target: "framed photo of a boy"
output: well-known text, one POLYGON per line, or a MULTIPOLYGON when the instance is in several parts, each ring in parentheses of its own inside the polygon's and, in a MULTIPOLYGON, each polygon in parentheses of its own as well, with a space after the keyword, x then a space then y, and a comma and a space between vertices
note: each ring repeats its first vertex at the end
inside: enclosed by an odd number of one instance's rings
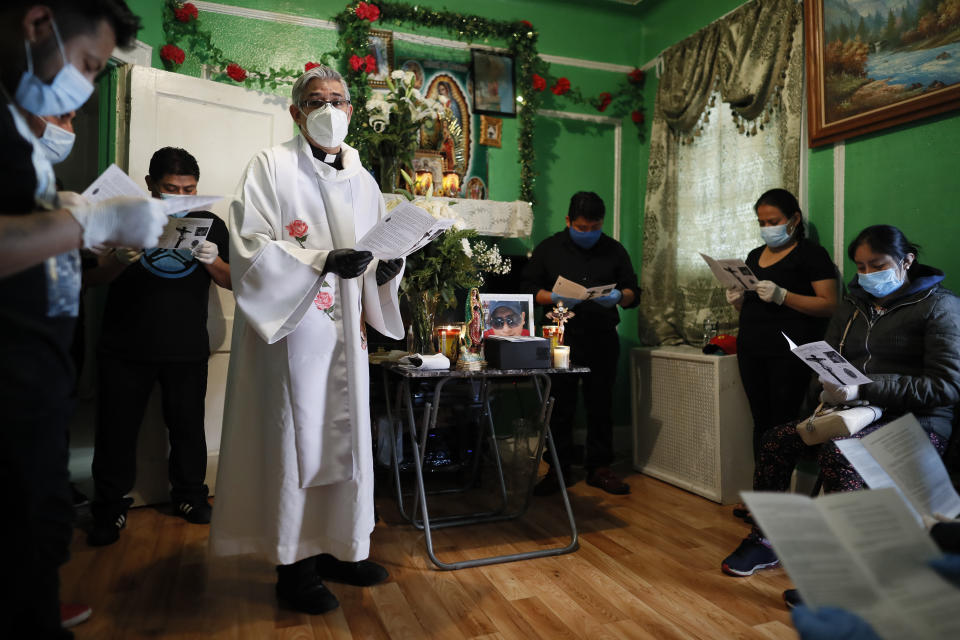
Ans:
POLYGON ((481 293, 480 298, 483 310, 485 327, 484 338, 491 335, 502 336, 534 336, 533 311, 533 296, 529 294, 511 294, 481 293))

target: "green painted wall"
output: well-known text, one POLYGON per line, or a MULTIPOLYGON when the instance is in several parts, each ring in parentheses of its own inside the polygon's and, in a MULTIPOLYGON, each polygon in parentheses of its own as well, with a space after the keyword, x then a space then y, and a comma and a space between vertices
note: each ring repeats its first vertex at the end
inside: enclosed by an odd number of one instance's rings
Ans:
MULTIPOLYGON (((898 225, 923 246, 923 260, 948 272, 947 284, 960 289, 960 257, 947 240, 960 229, 956 204, 959 190, 957 141, 960 137, 960 116, 948 115, 849 140, 846 145, 844 238, 847 243, 864 225, 882 222, 898 225)), ((527 19, 538 28, 540 53, 631 66, 640 66, 665 49, 742 4, 741 0, 646 0, 635 7, 606 1, 554 0, 422 0, 420 6, 449 9, 499 19, 527 19)), ((602 191, 603 172, 608 170, 610 129, 554 120, 543 122, 536 143, 538 177, 533 237, 501 242, 504 252, 523 253, 562 226, 569 195, 589 184, 602 191)), ((243 66, 264 68, 273 65, 299 66, 333 47, 334 34, 324 30, 204 13, 201 18, 213 30, 218 46, 243 66)), ((642 255, 643 206, 649 150, 635 138, 633 123, 623 122, 621 238, 639 271, 642 255)), ((822 244, 831 250, 833 241, 833 149, 829 147, 809 151, 808 216, 822 244)), ((510 143, 516 136, 516 120, 504 119, 503 148, 489 150, 489 189, 493 199, 508 200, 517 198, 519 183, 516 146, 510 143)), ((346 4, 341 0, 233 0, 224 4, 328 20, 346 4)), ((553 64, 553 74, 566 76, 588 96, 614 87, 621 74, 553 64)), ((139 38, 154 46, 154 66, 160 66, 157 53, 163 42, 160 0, 128 0, 132 8, 144 18, 145 27, 139 38)), ((625 357, 622 361, 615 417, 620 424, 630 421, 625 357)), ((621 334, 624 352, 637 344, 636 311, 622 312, 621 334)), ((579 109, 545 91, 544 108, 595 114, 591 109, 579 109)), ((657 84, 654 73, 648 73, 646 88, 647 136, 657 84)), ((452 37, 445 32, 416 29, 416 33, 452 37)), ((188 62, 182 72, 198 75, 199 69, 188 62)), ((848 262, 843 267, 847 280, 854 271, 848 262)), ((450 60, 462 59, 464 54, 450 53, 450 60)))

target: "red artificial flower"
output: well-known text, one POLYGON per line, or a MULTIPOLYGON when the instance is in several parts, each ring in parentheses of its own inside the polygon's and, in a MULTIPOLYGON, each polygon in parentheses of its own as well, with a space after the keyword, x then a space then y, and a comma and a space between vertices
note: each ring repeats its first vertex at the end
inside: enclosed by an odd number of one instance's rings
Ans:
POLYGON ((317 67, 322 66, 320 63, 314 62, 311 61, 304 64, 304 70, 305 72, 317 67))
POLYGON ((330 308, 333 304, 333 296, 329 292, 319 291, 314 301, 315 306, 320 310, 326 310, 330 308))
POLYGON ((633 84, 641 84, 644 80, 645 76, 644 71, 638 68, 636 68, 627 74, 629 82, 633 84))
POLYGON ((640 110, 634 110, 631 114, 631 118, 633 122, 637 124, 641 124, 644 122, 645 118, 644 112, 640 110))
POLYGON ((570 81, 565 77, 561 77, 551 89, 552 92, 556 95, 562 95, 568 92, 571 88, 570 81))
POLYGON ((364 58, 365 68, 365 72, 369 74, 376 73, 378 69, 377 60, 373 55, 368 55, 364 58))
POLYGON ((177 46, 172 44, 167 44, 160 49, 160 56, 162 60, 178 65, 182 64, 185 59, 185 52, 177 46))
POLYGON ((539 91, 543 91, 546 87, 546 80, 535 72, 532 76, 532 85, 535 90, 539 91))
POLYGON ((192 19, 198 19, 198 10, 196 6, 191 3, 185 3, 179 8, 175 9, 175 18, 179 21, 183 23, 189 22, 192 19))
POLYGON ((380 15, 380 10, 375 4, 361 1, 358 4, 355 10, 355 14, 361 19, 369 20, 371 22, 376 21, 380 15))
POLYGON ((349 60, 349 64, 352 70, 357 71, 361 70, 364 66, 365 62, 363 58, 357 55, 352 55, 349 60))
POLYGON ((226 67, 226 72, 229 77, 235 81, 240 82, 244 81, 247 76, 247 72, 239 65, 235 63, 231 63, 226 67))
POLYGON ((526 28, 531 29, 533 28, 533 24, 526 20, 522 20, 520 21, 526 28))
POLYGON ((611 94, 607 92, 604 92, 599 95, 600 103, 597 107, 598 110, 602 112, 608 107, 612 100, 611 94))

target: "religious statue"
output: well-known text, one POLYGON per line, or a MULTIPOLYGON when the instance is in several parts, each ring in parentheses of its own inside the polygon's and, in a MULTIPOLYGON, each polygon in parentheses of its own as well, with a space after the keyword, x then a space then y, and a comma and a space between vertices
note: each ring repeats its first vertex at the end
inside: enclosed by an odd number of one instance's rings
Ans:
POLYGON ((483 357, 483 337, 485 328, 483 307, 477 288, 472 288, 469 293, 465 307, 465 318, 466 324, 460 356, 457 365, 458 369, 473 370, 481 369, 485 364, 483 357))
POLYGON ((561 300, 557 304, 546 316, 556 322, 559 328, 558 344, 563 345, 564 327, 565 323, 575 316, 571 309, 565 306, 561 300))

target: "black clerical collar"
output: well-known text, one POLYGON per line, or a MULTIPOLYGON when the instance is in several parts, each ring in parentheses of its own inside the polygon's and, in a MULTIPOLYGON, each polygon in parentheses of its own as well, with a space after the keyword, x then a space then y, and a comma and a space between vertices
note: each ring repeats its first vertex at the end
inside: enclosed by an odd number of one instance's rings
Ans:
POLYGON ((336 154, 329 154, 320 148, 310 145, 313 156, 317 159, 329 165, 337 170, 343 170, 342 159, 342 150, 336 154))

